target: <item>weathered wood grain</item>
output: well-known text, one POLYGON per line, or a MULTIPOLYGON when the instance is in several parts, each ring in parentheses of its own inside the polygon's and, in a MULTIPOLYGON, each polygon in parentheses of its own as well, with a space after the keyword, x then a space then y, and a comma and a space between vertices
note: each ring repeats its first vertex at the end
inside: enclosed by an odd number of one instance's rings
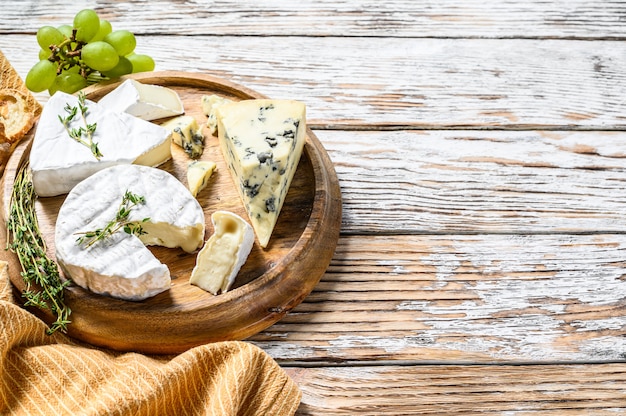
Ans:
MULTIPOLYGON (((138 50, 156 57, 158 70, 177 70, 209 73, 242 84, 272 98, 294 98, 306 102, 312 127, 350 129, 410 128, 431 129, 557 129, 626 130, 626 46, 625 42, 607 41, 453 39, 250 37, 215 37, 201 36, 184 38, 184 48, 169 36, 152 36, 149 40, 140 38, 138 50)), ((0 48, 23 77, 37 60, 38 47, 32 35, 2 35, 0 39, 0 48)))
POLYGON ((577 233, 626 232, 626 132, 510 131, 317 131, 318 135, 334 162, 342 189, 344 210, 343 233, 360 234, 521 233, 573 232, 577 233))
POLYGON ((296 361, 329 363, 386 360, 409 360, 419 362, 571 362, 625 360, 626 354, 626 234, 567 235, 490 235, 350 236, 340 240, 334 259, 321 281, 308 298, 278 323, 251 339, 283 364, 296 361))
POLYGON ((355 1, 311 0, 288 3, 279 0, 251 1, 188 1, 164 0, 142 3, 140 7, 134 1, 83 1, 78 3, 67 0, 20 1, 3 0, 2 7, 3 18, 0 22, 0 32, 9 33, 33 32, 44 23, 58 25, 70 22, 76 12, 85 7, 94 8, 104 17, 115 23, 115 27, 130 29, 143 34, 194 35, 198 34, 264 36, 339 36, 430 37, 570 37, 601 39, 626 37, 626 29, 623 20, 626 3, 622 1, 600 1, 566 0, 544 1, 536 0, 520 2, 512 0, 489 2, 477 0, 424 2, 409 0, 380 1, 364 0, 355 1))
POLYGON ((473 415, 539 415, 560 416, 583 415, 613 415, 626 413, 626 364, 610 364, 606 365, 483 366, 412 366, 309 368, 287 368, 287 372, 296 380, 303 392, 302 402, 296 414, 301 416, 329 414, 336 415, 443 415, 450 416, 473 415))

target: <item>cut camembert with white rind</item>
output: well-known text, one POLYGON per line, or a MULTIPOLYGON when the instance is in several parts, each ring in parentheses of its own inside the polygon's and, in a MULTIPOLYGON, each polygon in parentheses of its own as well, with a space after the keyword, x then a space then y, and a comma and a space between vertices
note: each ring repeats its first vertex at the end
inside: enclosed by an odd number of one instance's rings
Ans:
POLYGON ((200 248, 204 241, 205 223, 203 209, 182 183, 170 174, 160 169, 136 165, 119 165, 97 172, 74 187, 59 210, 55 234, 56 257, 63 271, 79 286, 97 293, 127 300, 142 300, 169 289, 171 282, 168 267, 157 260, 145 245, 156 245, 174 248, 179 247, 190 253, 200 248), (138 237, 120 230, 110 236, 89 246, 76 243, 81 233, 105 227, 116 215, 126 191, 144 197, 146 202, 131 208, 129 219, 140 223, 146 233, 138 237), (150 219, 146 222, 140 222, 146 218, 150 219))
POLYGON ((127 79, 112 91, 103 97, 99 102, 113 110, 127 113, 148 121, 179 115, 184 113, 184 108, 179 96, 174 90, 160 85, 144 84, 132 79, 127 79))
POLYGON ((222 104, 216 110, 219 142, 226 161, 260 245, 265 248, 269 241, 298 165, 306 139, 306 124, 305 105, 299 101, 259 99, 222 104))
MULTIPOLYGON (((97 143, 103 157, 99 160, 95 157, 90 148, 72 139, 59 119, 67 116, 65 106, 78 107, 78 97, 57 91, 47 102, 39 120, 30 155, 30 167, 32 171, 33 183, 37 195, 43 197, 60 195, 68 192, 79 182, 97 171, 114 165, 135 163, 150 166, 157 166, 171 158, 170 133, 167 129, 124 113, 116 112, 101 104, 86 100, 87 112, 86 117, 88 124, 96 123, 96 129, 92 140, 97 143)), ((72 129, 84 126, 81 117, 77 115, 71 125, 72 129)))

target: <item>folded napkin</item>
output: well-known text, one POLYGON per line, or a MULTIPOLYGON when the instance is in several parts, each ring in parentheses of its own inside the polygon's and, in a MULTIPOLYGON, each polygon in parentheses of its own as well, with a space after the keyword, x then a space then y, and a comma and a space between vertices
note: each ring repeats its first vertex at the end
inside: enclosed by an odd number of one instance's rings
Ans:
POLYGON ((136 353, 123 353, 100 349, 79 343, 58 332, 50 336, 45 334, 46 325, 15 302, 8 274, 8 264, 0 260, 0 414, 27 415, 217 415, 221 416, 238 415, 280 416, 294 414, 300 403, 301 393, 297 386, 269 355, 250 343, 233 341, 203 345, 176 356, 148 356, 136 353))

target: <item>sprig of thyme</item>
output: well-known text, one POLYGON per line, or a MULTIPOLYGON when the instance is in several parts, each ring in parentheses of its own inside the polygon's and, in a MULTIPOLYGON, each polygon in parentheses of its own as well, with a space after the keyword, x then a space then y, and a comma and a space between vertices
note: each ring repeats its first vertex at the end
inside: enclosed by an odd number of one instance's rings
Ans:
POLYGON ((78 92, 78 107, 72 107, 68 102, 64 108, 67 114, 67 117, 57 116, 70 137, 79 143, 89 148, 98 161, 103 157, 103 156, 98 147, 98 145, 93 139, 93 137, 97 127, 97 123, 89 124, 86 118, 89 110, 86 104, 86 98, 84 92, 78 92), (72 128, 71 123, 75 118, 80 110, 83 126, 76 128, 72 128))
POLYGON ((42 310, 51 310, 56 316, 56 320, 46 332, 51 334, 58 330, 65 333, 70 320, 71 309, 64 303, 64 288, 72 283, 68 280, 62 281, 57 264, 47 256, 46 245, 41 235, 35 209, 35 202, 36 198, 27 162, 18 171, 13 187, 11 199, 9 216, 7 222, 7 248, 14 252, 18 257, 22 270, 21 275, 26 285, 22 295, 26 300, 25 306, 34 306, 42 310))
POLYGON ((138 223, 133 221, 129 221, 129 216, 132 208, 140 204, 145 204, 145 197, 134 194, 127 190, 123 197, 114 219, 107 223, 105 227, 91 231, 75 233, 79 236, 76 241, 79 246, 84 244, 87 249, 97 242, 105 239, 121 229, 128 234, 139 236, 146 233, 141 224, 149 221, 149 218, 145 218, 138 223))

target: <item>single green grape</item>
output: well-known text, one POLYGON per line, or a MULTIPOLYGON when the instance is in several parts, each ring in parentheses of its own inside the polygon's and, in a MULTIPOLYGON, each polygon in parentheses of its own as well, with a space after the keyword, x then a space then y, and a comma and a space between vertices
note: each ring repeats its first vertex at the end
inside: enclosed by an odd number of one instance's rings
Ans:
POLYGON ((107 35, 103 40, 108 43, 115 48, 119 56, 124 56, 128 55, 133 52, 136 46, 136 39, 134 35, 130 31, 126 30, 116 30, 107 35))
POLYGON ((26 75, 25 83, 28 89, 34 92, 40 92, 49 88, 52 84, 56 76, 56 65, 48 60, 41 60, 33 66, 26 75))
POLYGON ((38 43, 41 48, 48 51, 51 45, 57 45, 61 43, 65 38, 63 34, 56 28, 51 26, 43 26, 37 31, 36 38, 38 43))
POLYGON ((90 9, 84 9, 76 14, 73 21, 73 26, 77 31, 76 36, 76 40, 83 42, 88 42, 96 35, 100 28, 100 20, 96 12, 90 9))
POLYGON ((87 81, 83 77, 76 73, 70 72, 62 72, 61 74, 56 76, 52 84, 48 89, 49 94, 52 96, 55 92, 60 91, 71 94, 87 86, 87 81))
POLYGON ((133 69, 133 73, 153 71, 155 67, 155 62, 150 56, 142 54, 137 54, 133 53, 125 57, 132 63, 133 69))
POLYGON ((107 77, 111 78, 115 78, 132 73, 133 69, 133 66, 131 62, 128 58, 121 56, 117 65, 112 69, 108 71, 104 71, 102 74, 107 77))
POLYGON ((81 69, 80 66, 76 65, 75 65, 63 70, 63 73, 72 73, 79 74, 81 69))
POLYGON ((91 42, 100 41, 104 39, 106 36, 112 32, 112 27, 111 23, 107 20, 103 19, 101 19, 99 29, 95 36, 89 41, 91 42))
POLYGON ((95 70, 102 72, 111 70, 119 63, 119 56, 113 47, 109 44, 103 41, 98 41, 96 42, 89 43, 82 47, 81 58, 86 65, 95 70))
POLYGON ((51 50, 47 49, 40 49, 38 57, 39 57, 39 60, 44 60, 48 59, 51 55, 52 54, 51 50))
POLYGON ((65 37, 69 39, 72 35, 72 33, 73 29, 71 25, 62 25, 57 28, 65 37))

